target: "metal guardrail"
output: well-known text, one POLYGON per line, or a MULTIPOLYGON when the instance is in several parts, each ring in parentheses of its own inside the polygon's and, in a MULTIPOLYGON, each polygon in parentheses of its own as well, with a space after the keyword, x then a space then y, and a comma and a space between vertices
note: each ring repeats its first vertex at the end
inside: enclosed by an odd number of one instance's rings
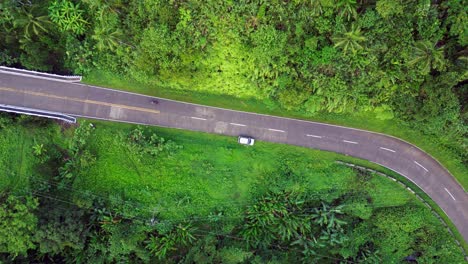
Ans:
POLYGON ((49 80, 65 82, 79 82, 82 80, 82 76, 67 76, 48 73, 45 73, 27 70, 0 66, 0 72, 15 75, 30 77, 49 80))
POLYGON ((8 112, 12 113, 23 114, 48 118, 61 120, 70 123, 76 123, 76 118, 68 115, 56 112, 50 112, 50 111, 34 109, 22 107, 7 105, 0 104, 0 111, 8 112))

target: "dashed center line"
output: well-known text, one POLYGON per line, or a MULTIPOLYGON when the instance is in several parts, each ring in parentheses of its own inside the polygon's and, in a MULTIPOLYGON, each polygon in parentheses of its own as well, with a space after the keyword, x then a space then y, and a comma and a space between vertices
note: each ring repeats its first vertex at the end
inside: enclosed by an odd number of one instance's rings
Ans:
POLYGON ((229 123, 232 125, 236 126, 240 126, 244 127, 247 125, 235 123, 229 123))
POLYGON ((395 153, 397 151, 387 148, 383 147, 379 147, 380 149, 395 153))
POLYGON ((37 96, 49 98, 66 100, 88 104, 92 104, 104 106, 115 107, 144 112, 147 112, 159 114, 161 112, 160 111, 152 109, 144 108, 140 107, 130 106, 99 101, 84 99, 74 98, 65 96, 61 96, 50 94, 40 92, 24 91, 18 91, 12 88, 0 87, 0 91, 5 91, 17 93, 22 93, 37 96))
POLYGON ((427 172, 429 171, 426 169, 426 168, 416 161, 414 161, 414 163, 423 169, 427 172))
POLYGON ((447 188, 444 188, 445 190, 451 197, 454 201, 456 200, 452 194, 451 194, 447 188))
POLYGON ((192 119, 201 120, 206 120, 208 119, 196 117, 191 117, 192 119))
POLYGON ((308 137, 321 138, 323 137, 321 136, 309 134, 305 135, 308 137))
POLYGON ((286 131, 282 130, 274 129, 269 128, 268 130, 271 131, 284 133, 286 131))
POLYGON ((342 140, 343 142, 353 144, 358 144, 358 142, 345 140, 342 140))

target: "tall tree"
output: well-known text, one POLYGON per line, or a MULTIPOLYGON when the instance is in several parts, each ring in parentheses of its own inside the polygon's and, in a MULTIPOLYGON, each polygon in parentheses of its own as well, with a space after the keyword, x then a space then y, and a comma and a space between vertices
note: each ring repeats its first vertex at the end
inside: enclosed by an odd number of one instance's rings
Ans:
POLYGON ((345 18, 349 21, 352 18, 356 19, 357 17, 356 4, 356 0, 338 0, 337 2, 337 6, 339 11, 339 15, 345 18))
POLYGON ((14 21, 15 27, 23 28, 24 32, 23 37, 27 40, 31 40, 33 36, 38 36, 43 33, 47 33, 49 31, 48 28, 51 23, 47 15, 45 14, 41 14, 35 6, 30 7, 23 7, 19 13, 20 17, 14 21))
POLYGON ((367 37, 362 36, 362 34, 361 30, 356 24, 352 24, 352 26, 350 30, 341 34, 340 36, 334 38, 333 40, 335 43, 335 47, 337 47, 341 48, 344 52, 344 53, 348 53, 350 51, 354 54, 355 54, 360 50, 364 47, 360 44, 368 39, 365 38, 367 37))
POLYGON ((422 73, 425 74, 429 73, 433 69, 441 71, 445 69, 446 63, 444 57, 444 51, 443 47, 437 48, 436 45, 427 40, 417 41, 413 49, 413 54, 412 59, 408 62, 410 66, 415 66, 419 67, 422 73))

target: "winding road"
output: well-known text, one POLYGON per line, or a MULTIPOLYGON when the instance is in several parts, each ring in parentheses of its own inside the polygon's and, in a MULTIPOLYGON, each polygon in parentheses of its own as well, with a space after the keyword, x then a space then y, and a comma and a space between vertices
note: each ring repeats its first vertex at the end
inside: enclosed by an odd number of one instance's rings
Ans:
POLYGON ((450 173, 433 158, 413 145, 397 138, 382 134, 356 129, 320 123, 224 109, 158 98, 159 104, 152 104, 153 97, 105 88, 38 77, 6 73, 0 71, 0 104, 57 112, 79 117, 161 126, 233 136, 248 135, 259 140, 282 143, 335 152, 368 160, 388 168, 404 176, 417 185, 435 201, 445 212, 468 243, 468 195, 450 173))

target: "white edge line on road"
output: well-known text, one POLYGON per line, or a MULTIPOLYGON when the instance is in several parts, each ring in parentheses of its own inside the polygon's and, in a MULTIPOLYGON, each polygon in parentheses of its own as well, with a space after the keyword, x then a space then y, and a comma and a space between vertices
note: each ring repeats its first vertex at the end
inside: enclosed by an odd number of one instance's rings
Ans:
POLYGON ((272 129, 270 128, 267 130, 271 131, 285 133, 285 131, 284 130, 272 129))
POLYGON ((383 147, 379 147, 380 149, 395 153, 397 151, 387 148, 383 147))
POLYGON ((465 191, 465 189, 460 183, 445 166, 436 159, 434 157, 417 146, 409 142, 398 137, 378 132, 362 129, 331 124, 314 121, 298 119, 291 118, 287 117, 273 116, 273 115, 257 113, 238 110, 228 109, 219 107, 211 106, 206 106, 198 104, 170 99, 143 94, 140 94, 123 90, 109 88, 92 85, 79 82, 81 83, 69 83, 74 85, 91 87, 105 90, 121 92, 123 93, 152 98, 157 98, 163 100, 175 102, 190 105, 207 107, 208 108, 225 110, 235 112, 257 115, 271 117, 275 118, 279 118, 308 123, 332 127, 335 127, 352 130, 366 132, 372 134, 379 135, 391 138, 405 143, 412 147, 416 148, 420 151, 427 155, 438 163, 447 173, 451 175, 454 180, 458 183, 459 187, 465 191))
POLYGON ((308 137, 321 138, 323 137, 321 136, 309 134, 305 135, 308 137))
POLYGON ((358 142, 350 141, 346 140, 342 140, 343 142, 353 144, 358 144, 358 142))
POLYGON ((427 172, 429 171, 426 169, 426 168, 416 161, 414 161, 414 163, 422 168, 427 172))
POLYGON ((201 120, 206 120, 208 119, 196 117, 191 117, 192 119, 201 120))
POLYGON ((456 201, 456 200, 452 194, 450 193, 448 189, 444 187, 445 191, 449 194, 454 201, 456 201))
POLYGON ((229 123, 232 125, 236 126, 240 126, 244 127, 247 125, 235 123, 229 123))

